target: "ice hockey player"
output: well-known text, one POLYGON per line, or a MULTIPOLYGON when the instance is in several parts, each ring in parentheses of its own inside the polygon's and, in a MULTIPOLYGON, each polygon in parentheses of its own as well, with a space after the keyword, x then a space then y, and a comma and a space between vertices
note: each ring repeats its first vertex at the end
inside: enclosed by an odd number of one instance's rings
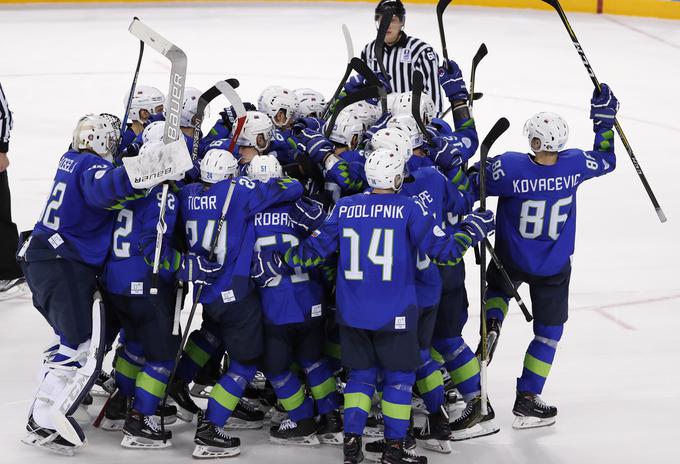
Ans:
POLYGON ((271 120, 275 128, 272 137, 271 145, 268 150, 268 154, 274 154, 282 165, 288 164, 295 161, 295 148, 289 144, 288 140, 291 135, 291 128, 296 117, 298 104, 296 96, 292 91, 280 86, 268 86, 261 94, 258 99, 258 110, 268 116, 271 120))
POLYGON ((326 104, 325 97, 319 92, 310 88, 298 88, 293 91, 297 101, 296 113, 294 119, 296 120, 300 118, 319 118, 324 111, 326 104))
MULTIPOLYGON (((185 186, 179 193, 181 217, 186 231, 189 252, 204 257, 209 256, 211 243, 222 218, 222 211, 227 210, 223 222, 229 226, 221 229, 215 252, 218 263, 222 265, 212 286, 204 287, 199 301, 202 305, 204 318, 201 329, 212 343, 203 343, 202 349, 209 359, 221 345, 229 352, 230 363, 227 371, 212 389, 205 415, 200 413, 195 438, 196 446, 193 455, 199 458, 232 456, 240 453, 240 439, 226 435, 223 428, 236 407, 245 388, 254 378, 256 371, 256 361, 262 352, 262 318, 260 302, 249 274, 255 240, 252 223, 254 215, 277 203, 296 200, 302 195, 302 186, 295 180, 288 178, 273 179, 266 183, 256 182, 244 177, 237 177, 238 162, 231 153, 225 150, 212 149, 207 152, 201 164, 201 182, 185 186)), ((178 374, 187 379, 193 378, 198 367, 185 363, 178 367, 178 374), (195 372, 182 374, 180 370, 195 372)))
MULTIPOLYGON (((264 354, 262 360, 262 370, 273 386, 277 397, 289 416, 278 427, 272 426, 270 434, 274 443, 302 445, 342 444, 342 419, 338 410, 339 401, 332 369, 323 354, 325 318, 324 303, 324 289, 320 281, 319 270, 313 269, 306 272, 297 269, 293 275, 273 279, 259 290, 264 319, 264 354), (303 369, 312 397, 305 394, 305 388, 291 368, 292 363, 296 363, 303 369), (314 401, 322 422, 318 430, 314 417, 314 401)), ((297 229, 292 219, 305 207, 294 203, 283 203, 269 208, 255 215, 254 224, 256 237, 255 252, 274 249, 283 252, 307 236, 309 231, 297 229)), ((273 155, 257 156, 248 167, 249 178, 262 182, 282 177, 281 167, 273 155)))
MULTIPOLYGON (((176 288, 175 272, 178 279, 204 285, 210 285, 220 266, 199 256, 182 254, 173 248, 173 235, 179 208, 177 198, 172 192, 168 192, 164 218, 166 226, 161 254, 160 285, 156 295, 150 295, 151 273, 156 243, 156 231, 162 197, 161 187, 157 186, 147 192, 145 197, 127 203, 118 213, 111 251, 101 280, 104 288, 104 300, 109 311, 114 311, 125 332, 125 344, 118 350, 115 366, 117 392, 106 411, 107 423, 115 413, 111 408, 121 402, 124 421, 122 446, 128 448, 152 449, 170 446, 171 432, 163 436, 155 417, 160 415, 157 410, 164 395, 180 337, 172 335, 176 288), (121 398, 135 398, 129 410, 124 407, 127 402, 121 398)), ((140 151, 140 157, 162 141, 144 143, 140 151)), ((169 407, 163 412, 167 419, 174 407, 169 407)))
MULTIPOLYGON (((151 86, 137 85, 130 104, 130 108, 128 116, 130 122, 125 122, 127 127, 122 136, 118 151, 119 153, 126 149, 131 142, 140 134, 149 123, 152 116, 158 114, 162 114, 164 107, 165 97, 160 90, 151 86)), ((128 105, 129 91, 125 97, 124 104, 128 105)))
MULTIPOLYGON (((516 417, 513 428, 539 427, 555 424, 558 408, 545 404, 540 397, 568 316, 568 299, 572 256, 574 252, 576 217, 576 191, 584 181, 610 173, 616 168, 613 127, 619 103, 607 84, 602 84, 601 92, 595 91, 591 100, 590 116, 595 134, 593 150, 564 149, 568 139, 569 129, 565 119, 553 113, 539 113, 531 117, 523 127, 532 153, 508 152, 488 160, 487 193, 498 197, 498 225, 495 249, 515 286, 525 283, 529 284, 534 318, 533 326, 534 336, 525 355, 522 373, 517 380, 517 392, 513 412, 516 417)), ((502 322, 507 313, 511 290, 502 279, 496 266, 492 262, 487 274, 486 312, 490 353, 495 349, 502 322)), ((478 178, 475 174, 472 178, 474 185, 478 178)))
POLYGON ((34 305, 50 324, 58 339, 53 348, 44 354, 43 377, 30 411, 25 443, 69 455, 85 444, 85 434, 72 416, 96 379, 102 360, 96 357, 103 353, 103 309, 97 287, 97 280, 109 251, 116 215, 126 202, 144 196, 143 189, 152 187, 155 183, 182 177, 188 152, 174 149, 178 145, 162 146, 162 157, 155 153, 139 159, 136 171, 129 167, 114 168, 110 162, 117 146, 120 126, 107 115, 88 114, 79 120, 73 133, 72 148, 61 157, 48 200, 31 234, 22 244, 18 257, 32 292, 34 305), (166 173, 152 182, 139 182, 144 173, 160 171, 166 173))
POLYGON ((405 444, 410 415, 412 390, 416 369, 420 363, 418 336, 417 332, 419 315, 415 287, 416 253, 420 251, 444 264, 454 265, 460 261, 465 251, 493 230, 493 214, 489 212, 469 214, 455 231, 444 232, 423 206, 412 198, 395 194, 403 187, 404 157, 380 148, 369 155, 366 162, 366 174, 370 188, 366 193, 341 198, 325 222, 307 239, 283 253, 274 252, 263 257, 262 273, 273 278, 281 274, 292 274, 295 267, 300 267, 304 271, 320 264, 325 257, 339 249, 337 285, 337 319, 340 326, 343 365, 351 369, 345 389, 345 421, 344 454, 346 463, 357 463, 363 459, 361 439, 380 371, 383 377, 382 411, 384 416, 386 445, 382 458, 382 463, 427 463, 426 457, 417 457, 408 451, 405 444))

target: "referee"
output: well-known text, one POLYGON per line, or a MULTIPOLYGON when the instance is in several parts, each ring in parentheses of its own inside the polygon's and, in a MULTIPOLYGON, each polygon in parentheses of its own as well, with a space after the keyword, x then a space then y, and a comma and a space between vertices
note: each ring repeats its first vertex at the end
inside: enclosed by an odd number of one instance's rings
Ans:
POLYGON ((10 163, 7 154, 9 150, 9 138, 12 125, 12 114, 7 103, 1 83, 0 86, 0 300, 22 293, 21 288, 25 280, 15 258, 18 239, 17 227, 11 220, 11 201, 8 180, 7 169, 10 163))
MULTIPOLYGON (((403 30, 405 23, 406 12, 401 0, 380 0, 375 10, 376 28, 379 24, 382 14, 389 10, 394 14, 386 34, 383 57, 383 63, 386 71, 390 78, 390 84, 394 92, 408 92, 412 90, 412 80, 413 70, 419 70, 424 76, 424 90, 434 101, 437 114, 441 115, 443 111, 443 100, 438 76, 439 60, 438 56, 430 45, 420 39, 408 36, 403 30)), ((381 71, 374 53, 374 40, 363 49, 361 57, 376 74, 381 71)))

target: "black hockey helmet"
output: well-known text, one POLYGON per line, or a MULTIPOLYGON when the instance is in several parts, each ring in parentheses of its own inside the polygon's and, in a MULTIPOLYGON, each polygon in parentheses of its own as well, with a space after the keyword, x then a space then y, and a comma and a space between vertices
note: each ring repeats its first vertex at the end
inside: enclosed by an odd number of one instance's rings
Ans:
POLYGON ((388 10, 391 10, 393 14, 399 18, 402 23, 404 22, 406 13, 405 8, 401 0, 380 0, 375 10, 375 16, 376 22, 382 14, 388 10))

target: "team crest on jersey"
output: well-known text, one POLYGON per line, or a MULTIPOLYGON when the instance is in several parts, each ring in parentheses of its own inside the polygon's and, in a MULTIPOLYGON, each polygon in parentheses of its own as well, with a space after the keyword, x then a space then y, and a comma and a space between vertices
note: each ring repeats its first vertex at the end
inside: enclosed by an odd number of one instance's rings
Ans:
POLYGON ((410 63, 411 61, 411 53, 410 49, 405 49, 401 51, 400 61, 403 63, 410 63))

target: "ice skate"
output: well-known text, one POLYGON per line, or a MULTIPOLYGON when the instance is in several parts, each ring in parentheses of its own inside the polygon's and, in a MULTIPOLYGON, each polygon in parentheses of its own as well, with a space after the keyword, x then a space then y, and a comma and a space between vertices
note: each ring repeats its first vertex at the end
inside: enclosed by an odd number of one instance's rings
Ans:
POLYGON ((195 414, 199 411, 199 407, 195 404, 190 395, 187 385, 182 381, 178 379, 168 386, 168 395, 177 408, 177 412, 176 414, 179 419, 186 422, 191 422, 195 414))
MULTIPOLYGON (((383 438, 372 442, 367 442, 365 446, 365 455, 367 460, 373 462, 381 462, 382 457, 386 447, 386 440, 383 438)), ((405 450, 415 454, 416 442, 415 436, 409 430, 409 433, 404 441, 405 450)))
POLYGON ((0 280, 0 301, 3 301, 22 296, 26 295, 30 293, 28 286, 24 277, 8 280, 0 280))
POLYGON ((429 450, 445 454, 451 453, 450 438, 451 434, 449 424, 449 417, 443 404, 439 411, 426 417, 423 428, 414 428, 414 434, 418 445, 423 448, 429 450))
POLYGON ((277 426, 287 419, 288 415, 284 408, 280 403, 276 403, 274 407, 271 408, 270 413, 270 424, 277 426))
POLYGON ((160 423, 161 419, 161 416, 164 416, 164 425, 170 425, 174 424, 177 420, 177 413, 178 409, 175 405, 167 404, 164 407, 161 401, 158 406, 154 415, 154 420, 160 423))
POLYGON ((116 391, 115 381, 111 375, 102 370, 100 373, 91 390, 90 393, 93 397, 108 397, 116 391))
POLYGON ((124 435, 120 445, 125 448, 138 449, 160 449, 170 447, 172 435, 171 431, 165 431, 165 434, 162 433, 160 424, 151 416, 145 416, 137 411, 131 410, 126 417, 125 424, 123 429, 124 435))
POLYGON ((469 401, 461 415, 450 424, 452 441, 460 441, 489 435, 497 433, 500 429, 494 423, 495 414, 491 406, 490 402, 487 402, 487 415, 482 416, 481 407, 481 396, 477 396, 469 401))
POLYGON ((364 456, 362 450, 362 437, 358 435, 352 434, 348 434, 344 436, 343 444, 344 464, 356 464, 360 463, 364 460, 364 456))
POLYGON ((319 424, 317 433, 320 443, 332 445, 343 445, 343 421, 339 410, 335 410, 321 416, 321 419, 319 424))
POLYGON ((116 391, 111 398, 105 405, 106 411, 100 427, 106 431, 119 431, 123 430, 129 406, 129 400, 120 391, 116 391))
POLYGON ((65 439, 55 430, 42 427, 37 424, 31 414, 26 427, 28 434, 20 441, 28 445, 42 448, 55 453, 68 456, 73 456, 76 450, 82 447, 74 445, 65 439))
POLYGON ((197 415, 197 429, 194 440, 196 445, 192 454, 194 458, 204 459, 205 458, 218 458, 231 457, 240 454, 240 439, 237 437, 231 437, 227 435, 224 429, 213 424, 204 417, 203 411, 199 411, 197 415))
POLYGON ((383 416, 382 412, 378 411, 370 414, 367 419, 366 424, 364 431, 364 436, 370 438, 379 438, 383 437, 384 429, 384 425, 383 416))
POLYGON ((240 400, 232 414, 229 418, 225 426, 225 430, 256 429, 261 429, 263 426, 264 413, 261 411, 251 406, 251 404, 243 400, 240 400))
POLYGON ((409 448, 406 443, 406 440, 385 440, 384 450, 380 462, 383 464, 427 464, 427 457, 417 455, 414 448, 409 448))
POLYGON ((550 406, 543 402, 539 395, 525 392, 517 392, 516 400, 513 409, 513 413, 516 417, 513 423, 513 428, 518 429, 522 429, 542 427, 554 425, 556 421, 557 409, 555 406, 550 406))
POLYGON ((271 427, 270 432, 270 441, 274 443, 286 445, 311 446, 318 446, 320 442, 316 434, 317 428, 316 424, 313 418, 306 418, 297 422, 287 419, 281 423, 278 427, 271 427))

